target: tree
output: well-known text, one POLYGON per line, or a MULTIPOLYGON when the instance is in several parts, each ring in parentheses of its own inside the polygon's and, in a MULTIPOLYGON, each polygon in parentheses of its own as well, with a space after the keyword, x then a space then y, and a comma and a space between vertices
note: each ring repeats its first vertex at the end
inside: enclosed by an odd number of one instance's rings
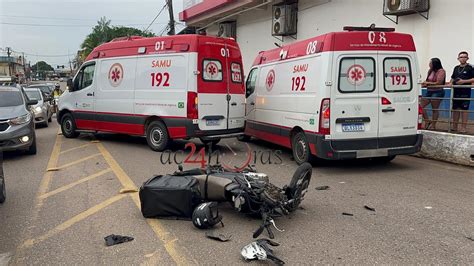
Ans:
POLYGON ((37 63, 31 66, 32 71, 37 72, 52 71, 55 69, 50 65, 48 64, 44 61, 38 61, 37 63))
POLYGON ((111 21, 106 19, 106 17, 101 17, 96 26, 94 26, 91 33, 87 36, 81 45, 82 50, 81 53, 81 59, 84 60, 92 51, 96 47, 103 43, 108 42, 116 38, 122 37, 133 36, 138 36, 151 37, 155 35, 150 32, 137 29, 136 28, 119 26, 110 26, 111 21))

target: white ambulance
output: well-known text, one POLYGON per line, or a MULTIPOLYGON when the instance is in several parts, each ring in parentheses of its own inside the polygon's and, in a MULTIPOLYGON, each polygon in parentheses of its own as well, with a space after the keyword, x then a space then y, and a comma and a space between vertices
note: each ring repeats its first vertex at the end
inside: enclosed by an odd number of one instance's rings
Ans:
POLYGON ((144 38, 140 37, 121 38, 101 45, 93 50, 72 80, 68 81, 68 90, 60 97, 58 119, 64 136, 68 138, 77 137, 81 131, 122 133, 132 135, 145 136, 150 147, 156 151, 163 151, 171 140, 198 137, 205 142, 218 142, 220 137, 234 136, 243 131, 245 115, 245 91, 242 75, 242 61, 239 47, 233 39, 196 35, 177 35, 175 36, 144 38))
POLYGON ((422 137, 418 130, 421 124, 421 109, 418 102, 420 76, 414 42, 410 35, 394 32, 394 29, 380 28, 345 27, 343 32, 334 32, 259 53, 249 73, 246 83, 246 116, 245 137, 251 136, 284 146, 292 149, 295 161, 300 164, 313 157, 336 160, 341 159, 378 157, 382 160, 391 160, 397 155, 415 153, 421 149, 422 137))

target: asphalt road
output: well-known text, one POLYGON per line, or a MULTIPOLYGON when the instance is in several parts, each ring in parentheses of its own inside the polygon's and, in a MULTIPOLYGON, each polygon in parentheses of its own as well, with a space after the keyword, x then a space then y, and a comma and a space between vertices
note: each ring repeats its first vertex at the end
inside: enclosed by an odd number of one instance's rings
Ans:
MULTIPOLYGON (((188 221, 144 219, 141 215, 137 193, 119 194, 120 189, 138 187, 152 175, 170 173, 177 169, 177 164, 165 164, 169 154, 155 153, 148 148, 144 139, 117 135, 82 135, 77 139, 67 139, 58 134, 58 124, 52 122, 48 128, 37 128, 38 153, 35 157, 12 152, 5 154, 4 167, 7 185, 7 200, 0 208, 0 265, 37 264, 43 265, 72 264, 141 264, 146 265, 197 264, 232 265, 245 263, 240 257, 240 248, 252 241, 252 232, 259 226, 259 221, 236 213, 225 203, 220 206, 225 227, 216 226, 216 232, 233 235, 231 242, 222 243, 205 238, 205 231, 197 229, 188 221), (103 238, 110 234, 121 234, 135 237, 132 242, 106 248, 103 238)), ((331 163, 314 167, 310 189, 301 208, 288 218, 280 218, 275 221, 286 232, 275 232, 275 240, 281 244, 274 253, 289 264, 474 264, 474 170, 470 168, 408 156, 400 156, 386 166, 365 161, 331 163), (321 191, 314 188, 325 185, 331 188, 321 191), (372 207, 375 211, 365 210, 364 205, 372 207), (345 212, 354 216, 341 215, 345 212)), ((249 147, 259 155, 256 167, 260 171, 268 174, 274 183, 281 186, 287 183, 296 167, 286 149, 281 154, 270 151, 272 164, 261 164, 270 157, 266 151, 280 148, 260 141, 249 142, 249 147)), ((221 160, 237 165, 245 161, 247 146, 230 138, 220 143, 221 160)), ((184 149, 185 141, 174 144, 172 150, 184 149)), ((196 140, 197 151, 203 146, 196 140)), ((185 154, 178 154, 177 159, 184 158, 185 154)), ((199 166, 186 164, 185 168, 199 166)))

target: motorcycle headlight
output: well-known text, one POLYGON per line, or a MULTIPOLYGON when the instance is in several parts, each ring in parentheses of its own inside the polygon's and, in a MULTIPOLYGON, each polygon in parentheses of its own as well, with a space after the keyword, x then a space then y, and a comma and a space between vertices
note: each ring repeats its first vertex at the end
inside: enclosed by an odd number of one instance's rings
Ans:
POLYGON ((37 112, 41 112, 42 110, 43 109, 39 106, 38 106, 34 109, 36 113, 37 112))
POLYGON ((28 114, 11 119, 10 122, 11 124, 16 125, 26 124, 26 123, 30 122, 31 118, 31 114, 28 113, 28 114))

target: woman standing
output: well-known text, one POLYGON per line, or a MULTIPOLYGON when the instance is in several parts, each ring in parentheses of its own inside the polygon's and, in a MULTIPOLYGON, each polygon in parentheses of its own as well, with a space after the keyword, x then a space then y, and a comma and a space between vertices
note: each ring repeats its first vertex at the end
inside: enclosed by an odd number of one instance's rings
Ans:
POLYGON ((422 83, 422 87, 428 87, 427 90, 426 98, 422 98, 421 105, 423 109, 423 118, 425 122, 425 129, 436 129, 436 123, 438 119, 439 115, 439 108, 441 101, 445 94, 444 88, 429 88, 430 85, 445 85, 446 73, 442 66, 441 62, 439 58, 431 58, 429 65, 429 70, 427 76, 426 81, 422 83), (432 119, 430 120, 427 113, 425 107, 431 103, 432 109, 432 119))

